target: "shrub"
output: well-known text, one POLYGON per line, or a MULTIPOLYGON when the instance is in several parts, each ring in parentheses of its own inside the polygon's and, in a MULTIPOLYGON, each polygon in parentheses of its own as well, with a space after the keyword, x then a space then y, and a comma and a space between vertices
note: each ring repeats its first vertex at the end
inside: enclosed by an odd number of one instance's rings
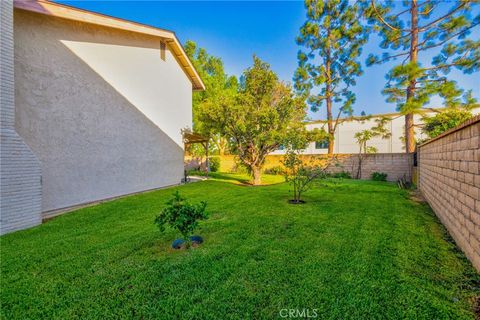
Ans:
POLYGON ((379 172, 373 172, 371 175, 371 180, 376 181, 386 181, 388 175, 387 173, 379 172))
POLYGON ((285 172, 285 168, 281 166, 275 166, 265 169, 264 173, 266 174, 277 175, 283 175, 285 172))
POLYGON ((167 225, 171 228, 180 232, 187 248, 191 246, 191 241, 190 237, 198 226, 198 221, 208 219, 208 214, 205 210, 207 203, 203 201, 197 204, 191 204, 176 191, 173 195, 173 198, 168 201, 167 205, 155 219, 155 224, 157 224, 162 233, 165 229, 165 225, 167 225))
POLYGON ((336 178, 350 179, 352 178, 350 172, 346 171, 341 171, 343 172, 338 172, 333 174, 333 177, 336 178))
POLYGON ((241 164, 237 163, 236 162, 232 168, 231 168, 230 172, 233 173, 243 174, 247 174, 248 172, 247 168, 241 164))
POLYGON ((430 117, 425 117, 422 119, 424 122, 423 132, 427 134, 429 138, 433 138, 441 134, 446 131, 459 125, 473 117, 472 113, 470 111, 462 109, 456 109, 452 108, 438 113, 434 116, 430 117))
POLYGON ((220 169, 220 163, 221 165, 220 158, 218 157, 211 157, 213 158, 209 158, 209 163, 210 171, 213 172, 218 172, 220 169))
POLYGON ((200 170, 196 169, 192 169, 194 170, 188 170, 187 172, 187 176, 204 176, 206 175, 205 171, 200 170))

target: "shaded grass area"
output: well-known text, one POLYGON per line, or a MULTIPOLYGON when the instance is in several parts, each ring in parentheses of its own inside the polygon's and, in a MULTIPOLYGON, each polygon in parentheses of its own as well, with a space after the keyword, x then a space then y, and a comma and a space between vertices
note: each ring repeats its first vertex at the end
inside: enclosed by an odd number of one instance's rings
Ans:
MULTIPOLYGON (((208 176, 210 180, 228 182, 235 184, 243 185, 252 186, 252 179, 250 175, 246 173, 217 172, 209 172, 208 176)), ((262 178, 261 185, 270 185, 285 182, 285 177, 282 175, 262 174, 262 178)), ((190 176, 200 176, 205 177, 206 175, 205 171, 195 170, 191 170, 189 173, 190 176)))
POLYGON ((6 319, 132 318, 187 319, 260 319, 279 318, 279 311, 285 308, 316 309, 319 319, 473 319, 473 298, 479 295, 479 276, 464 257, 446 237, 445 231, 427 206, 409 200, 407 193, 388 183, 345 180, 332 180, 326 185, 318 185, 305 194, 306 205, 288 205, 289 188, 287 184, 248 188, 218 181, 198 182, 179 187, 180 192, 193 201, 206 199, 211 216, 199 232, 206 242, 198 248, 186 251, 173 251, 169 246, 176 237, 174 231, 160 234, 152 221, 174 189, 168 189, 133 196, 82 209, 55 219, 41 226, 1 237, 1 316, 6 319))

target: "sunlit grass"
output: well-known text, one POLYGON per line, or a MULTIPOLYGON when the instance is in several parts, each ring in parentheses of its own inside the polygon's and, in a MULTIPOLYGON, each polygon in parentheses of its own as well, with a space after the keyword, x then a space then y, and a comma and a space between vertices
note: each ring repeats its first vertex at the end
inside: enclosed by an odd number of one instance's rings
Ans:
MULTIPOLYGON (((331 180, 325 185, 317 185, 305 195, 306 205, 289 205, 289 187, 286 183, 259 187, 246 187, 218 181, 208 181, 132 196, 86 208, 61 216, 35 228, 1 237, 1 315, 3 319, 126 319, 278 319, 281 308, 317 309, 318 319, 473 319, 473 298, 479 295, 479 276, 446 235, 445 231, 427 206, 411 201, 407 193, 388 183, 345 180, 331 180), (177 252, 169 247, 177 235, 172 230, 161 235, 152 221, 176 188, 192 201, 206 200, 211 217, 198 232, 206 241, 199 248, 177 252)), ((222 175, 214 175, 215 179, 222 179, 222 175)))

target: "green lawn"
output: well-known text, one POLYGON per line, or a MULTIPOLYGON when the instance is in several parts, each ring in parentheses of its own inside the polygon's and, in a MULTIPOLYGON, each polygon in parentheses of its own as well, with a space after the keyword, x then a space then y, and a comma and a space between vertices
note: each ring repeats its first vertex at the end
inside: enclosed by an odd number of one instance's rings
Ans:
POLYGON ((306 205, 291 205, 287 203, 289 186, 285 184, 257 187, 247 187, 219 181, 198 182, 177 188, 192 201, 206 199, 211 216, 199 232, 206 242, 198 248, 186 251, 174 251, 169 247, 176 234, 170 231, 161 235, 152 222, 174 189, 167 189, 129 197, 87 208, 54 219, 41 226, 1 237, 1 315, 3 319, 93 319, 119 319, 123 318, 154 319, 260 319, 279 318, 280 309, 316 309, 319 319, 474 319, 474 298, 479 296, 480 277, 447 237, 444 229, 427 206, 412 201, 405 192, 388 183, 345 180, 338 182, 330 181, 327 186, 318 186, 305 194, 306 205))
MULTIPOLYGON (((219 181, 228 182, 236 184, 251 184, 251 178, 248 174, 234 173, 230 173, 212 172, 208 174, 212 180, 219 181)), ((285 182, 284 176, 280 175, 276 175, 262 174, 262 185, 268 185, 280 183, 285 182)))
MULTIPOLYGON (((209 178, 210 180, 226 182, 242 185, 251 185, 251 178, 248 174, 244 173, 235 173, 213 172, 209 172, 209 178)), ((283 175, 278 175, 262 174, 262 185, 270 185, 285 182, 285 179, 283 175)), ((205 177, 205 173, 200 171, 193 171, 189 174, 192 176, 201 176, 205 177)))

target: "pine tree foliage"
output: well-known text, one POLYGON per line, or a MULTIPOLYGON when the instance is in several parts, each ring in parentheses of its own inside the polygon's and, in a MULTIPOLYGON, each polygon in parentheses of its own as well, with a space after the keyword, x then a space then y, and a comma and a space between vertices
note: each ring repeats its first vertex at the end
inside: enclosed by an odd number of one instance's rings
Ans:
POLYGON ((296 89, 306 97, 312 111, 318 111, 324 104, 326 107, 329 138, 329 153, 333 153, 334 136, 341 114, 350 116, 352 112, 352 106, 355 101, 355 94, 350 90, 356 83, 356 78, 362 74, 362 69, 358 58, 361 53, 362 46, 366 43, 368 36, 368 28, 361 23, 361 3, 352 3, 347 0, 331 0, 327 1, 315 0, 306 0, 305 4, 307 20, 300 30, 300 34, 297 38, 297 44, 303 48, 298 53, 298 61, 299 65, 294 77, 296 89), (333 107, 337 107, 338 111, 334 112, 333 107))
POLYGON ((384 52, 380 55, 370 54, 367 60, 367 65, 378 64, 395 60, 400 61, 387 73, 387 82, 382 94, 387 95, 387 101, 396 104, 398 109, 406 115, 406 134, 407 152, 412 152, 414 148, 413 114, 418 113, 422 107, 430 103, 432 96, 438 95, 443 99, 445 106, 452 108, 464 107, 469 109, 476 102, 470 90, 466 92, 457 86, 456 82, 447 78, 451 70, 455 68, 469 74, 478 71, 480 66, 480 39, 468 37, 472 30, 480 25, 480 15, 473 16, 472 9, 479 1, 434 1, 430 0, 390 1, 379 2, 371 0, 366 11, 366 15, 370 23, 382 38, 380 45, 384 52), (424 64, 424 59, 433 56, 429 64, 424 64))

